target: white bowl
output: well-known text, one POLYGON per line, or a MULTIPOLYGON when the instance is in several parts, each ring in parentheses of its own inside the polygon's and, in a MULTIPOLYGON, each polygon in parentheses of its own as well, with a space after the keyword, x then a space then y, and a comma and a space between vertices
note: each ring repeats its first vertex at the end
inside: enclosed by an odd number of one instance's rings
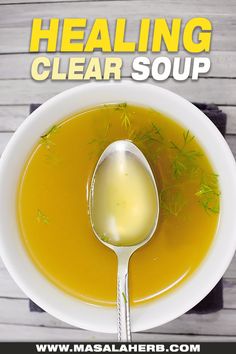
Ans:
POLYGON ((165 296, 151 302, 131 309, 132 331, 139 331, 161 325, 183 314, 205 297, 221 278, 232 259, 236 246, 236 221, 234 204, 236 200, 236 167, 234 158, 226 142, 217 129, 205 115, 193 105, 176 94, 153 85, 124 81, 119 83, 94 83, 84 85, 65 91, 49 100, 29 116, 13 136, 3 154, 0 163, 0 252, 3 260, 9 272, 21 289, 36 303, 46 311, 56 317, 70 324, 86 329, 101 332, 113 333, 117 331, 116 320, 116 309, 96 306, 87 304, 65 293, 47 280, 33 264, 21 241, 16 219, 16 193, 20 174, 26 160, 39 138, 50 126, 68 116, 87 107, 109 102, 127 102, 151 107, 173 118, 192 132, 203 147, 218 174, 221 192, 221 208, 219 225, 215 238, 207 255, 195 273, 180 286, 165 296))

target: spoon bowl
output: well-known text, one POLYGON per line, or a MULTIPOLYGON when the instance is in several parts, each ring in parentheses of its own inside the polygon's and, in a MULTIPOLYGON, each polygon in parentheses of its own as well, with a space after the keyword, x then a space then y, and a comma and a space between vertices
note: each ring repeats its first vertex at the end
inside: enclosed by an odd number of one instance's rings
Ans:
POLYGON ((128 274, 128 270, 129 260, 131 256, 136 250, 144 245, 152 238, 157 226, 159 214, 159 201, 157 188, 154 176, 150 166, 147 160, 139 148, 134 144, 128 140, 120 140, 112 143, 104 150, 98 161, 93 174, 90 188, 89 201, 89 211, 90 219, 94 234, 103 244, 111 249, 116 253, 118 260, 117 292, 118 331, 118 340, 124 342, 131 341, 131 332, 129 308, 128 274), (130 245, 115 245, 102 238, 94 221, 94 212, 93 212, 96 177, 101 165, 103 164, 106 159, 110 158, 114 154, 118 154, 123 157, 123 159, 129 155, 135 157, 136 159, 145 170, 151 180, 152 187, 155 195, 155 212, 154 221, 148 233, 143 235, 141 242, 133 243, 130 245))

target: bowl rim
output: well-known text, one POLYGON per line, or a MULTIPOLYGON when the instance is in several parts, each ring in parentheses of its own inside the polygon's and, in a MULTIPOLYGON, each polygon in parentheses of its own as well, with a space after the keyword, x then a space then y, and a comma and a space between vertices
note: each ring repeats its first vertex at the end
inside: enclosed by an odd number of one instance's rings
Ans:
POLYGON ((233 257, 236 246, 236 218, 234 217, 233 204, 236 199, 236 167, 235 160, 225 140, 211 121, 196 107, 188 101, 172 92, 152 84, 132 82, 127 79, 118 82, 87 83, 62 92, 47 101, 29 116, 16 131, 4 151, 0 160, 0 254, 7 269, 20 288, 36 303, 50 314, 72 325, 82 328, 99 332, 116 333, 116 309, 101 307, 85 303, 65 293, 49 282, 33 264, 21 241, 16 223, 15 210, 16 185, 19 178, 19 172, 23 167, 22 163, 27 157, 40 135, 55 122, 62 118, 100 103, 108 103, 118 97, 117 103, 126 101, 132 103, 150 106, 158 111, 166 114, 189 128, 203 147, 212 162, 217 173, 220 169, 219 180, 221 192, 221 209, 218 228, 215 238, 206 257, 192 276, 180 286, 159 299, 131 308, 132 331, 141 331, 161 325, 170 321, 185 313, 203 299, 217 283, 223 275, 233 257))

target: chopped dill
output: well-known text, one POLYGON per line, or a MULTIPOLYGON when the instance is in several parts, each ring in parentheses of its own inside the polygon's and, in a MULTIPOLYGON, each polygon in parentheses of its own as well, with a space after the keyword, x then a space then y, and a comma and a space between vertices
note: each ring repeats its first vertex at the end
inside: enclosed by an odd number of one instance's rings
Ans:
POLYGON ((51 146, 56 144, 54 144, 50 139, 52 134, 53 135, 58 129, 58 126, 57 125, 53 125, 45 134, 41 136, 41 139, 44 144, 45 144, 47 149, 50 149, 51 146))
POLYGON ((164 140, 164 138, 162 134, 161 135, 161 130, 157 125, 156 123, 152 122, 151 124, 151 128, 145 131, 137 132, 134 130, 130 132, 130 139, 137 143, 147 144, 151 144, 156 143, 163 144, 164 140))
POLYGON ((215 213, 215 214, 219 213, 220 205, 220 193, 218 185, 218 175, 217 175, 213 173, 209 173, 211 174, 207 174, 203 175, 201 180, 199 189, 195 194, 198 199, 199 204, 200 204, 207 213, 212 214, 210 213, 215 213))
POLYGON ((114 109, 117 111, 118 110, 123 110, 127 108, 127 103, 125 102, 121 103, 120 103, 116 105, 114 109))
POLYGON ((125 303, 127 303, 127 298, 124 292, 122 292, 122 295, 125 303))
POLYGON ((184 146, 189 143, 194 139, 194 136, 191 136, 189 130, 187 130, 187 131, 183 133, 184 142, 184 146))
POLYGON ((106 235, 104 234, 101 236, 100 237, 103 242, 107 242, 108 244, 109 240, 109 237, 106 235))
POLYGON ((189 143, 193 141, 195 136, 191 136, 189 130, 187 130, 187 131, 183 133, 183 144, 180 146, 175 143, 176 142, 171 141, 170 144, 170 148, 175 151, 175 157, 172 163, 172 171, 173 175, 176 179, 182 176, 186 173, 190 173, 190 174, 194 172, 198 169, 197 159, 202 156, 202 153, 196 150, 189 150, 188 147, 189 143))
POLYGON ((36 217, 38 222, 40 223, 47 224, 45 225, 49 224, 49 218, 39 209, 38 208, 36 217))
MULTIPOLYGON (((164 188, 160 193, 160 206, 163 212, 170 215, 176 216, 180 213, 187 203, 186 199, 180 185, 183 177, 187 177, 195 183, 199 183, 199 187, 196 192, 193 190, 193 195, 206 212, 210 214, 219 212, 219 199, 218 176, 214 174, 206 175, 202 169, 201 164, 199 160, 203 155, 201 151, 194 147, 193 142, 195 138, 188 129, 182 132, 182 140, 179 142, 169 140, 163 133, 161 129, 156 122, 152 120, 152 113, 157 113, 150 108, 149 124, 143 129, 141 128, 136 130, 132 124, 132 120, 134 112, 128 111, 129 107, 126 102, 115 105, 104 105, 104 108, 111 108, 116 111, 120 112, 121 125, 126 131, 125 137, 134 142, 143 152, 154 169, 158 168, 158 160, 162 156, 162 152, 165 151, 168 157, 171 168, 170 172, 173 178, 172 180, 173 184, 164 188)), ((98 154, 105 149, 110 142, 109 137, 112 116, 102 132, 99 137, 98 133, 94 139, 89 142, 89 144, 94 144, 98 154)), ((54 127, 44 136, 47 140, 49 135, 55 131, 54 127)), ((110 242, 106 235, 100 238, 105 242, 110 242)))
POLYGON ((57 125, 53 125, 45 134, 40 137, 43 139, 48 138, 51 134, 56 132, 58 128, 57 125))
POLYGON ((177 158, 173 160, 172 164, 172 168, 173 174, 175 178, 178 178, 184 174, 184 173, 187 169, 185 164, 178 159, 177 158))
POLYGON ((88 142, 88 144, 95 144, 100 152, 105 149, 105 148, 108 144, 109 143, 108 138, 108 134, 112 123, 108 122, 105 128, 105 129, 104 133, 100 136, 96 138, 95 138, 88 142))
POLYGON ((160 206, 164 212, 165 211, 168 214, 175 216, 178 216, 181 211, 186 204, 185 198, 184 197, 180 190, 172 187, 173 186, 171 186, 162 189, 159 195, 160 201, 160 206))
POLYGON ((131 124, 130 119, 127 113, 125 112, 124 111, 121 117, 122 122, 122 126, 126 127, 124 128, 127 129, 129 128, 131 124))
POLYGON ((196 197, 197 195, 198 197, 203 195, 205 194, 214 193, 213 189, 209 186, 205 184, 201 184, 200 186, 200 190, 196 193, 196 197))
POLYGON ((120 111, 122 112, 121 117, 121 124, 127 131, 130 127, 131 125, 130 115, 127 110, 127 103, 121 103, 117 105, 116 104, 115 109, 116 111, 120 111))
POLYGON ((149 106, 148 110, 151 115, 154 114, 158 113, 157 112, 157 111, 150 107, 149 106))
POLYGON ((152 122, 151 124, 154 130, 154 134, 158 136, 159 136, 160 140, 162 140, 163 142, 164 138, 162 134, 161 135, 161 130, 157 125, 156 123, 152 122))

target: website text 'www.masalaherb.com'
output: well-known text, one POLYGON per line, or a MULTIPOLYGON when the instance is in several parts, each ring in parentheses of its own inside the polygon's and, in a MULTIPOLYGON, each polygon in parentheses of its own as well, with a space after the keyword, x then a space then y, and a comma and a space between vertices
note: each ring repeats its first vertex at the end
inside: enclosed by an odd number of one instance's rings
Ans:
POLYGON ((166 352, 175 353, 179 352, 181 353, 196 352, 200 352, 200 344, 185 344, 181 343, 171 344, 164 343, 160 344, 103 344, 64 344, 60 343, 54 344, 44 344, 36 344, 36 349, 38 353, 75 353, 96 352, 119 353, 123 352, 130 353, 138 353, 145 352, 143 353, 152 352, 156 353, 159 352, 166 352))

